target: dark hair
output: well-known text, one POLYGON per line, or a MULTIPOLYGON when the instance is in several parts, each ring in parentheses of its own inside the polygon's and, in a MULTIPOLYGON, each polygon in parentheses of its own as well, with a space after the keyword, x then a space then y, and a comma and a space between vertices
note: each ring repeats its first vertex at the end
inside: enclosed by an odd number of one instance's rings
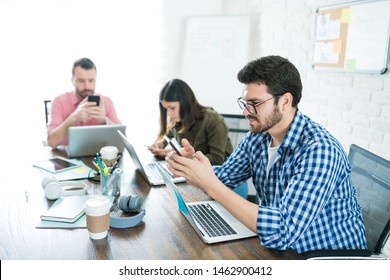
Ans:
POLYGON ((181 128, 179 132, 182 132, 189 129, 196 121, 196 117, 199 112, 207 108, 207 107, 200 105, 196 98, 194 93, 187 83, 179 79, 173 79, 166 83, 160 92, 159 98, 160 114, 160 131, 158 136, 160 138, 167 134, 175 125, 174 123, 167 124, 167 110, 163 107, 161 103, 162 101, 173 102, 179 102, 180 106, 180 110, 181 128))
POLYGON ((88 58, 81 58, 77 60, 73 63, 72 74, 73 75, 74 75, 74 71, 76 67, 80 66, 82 68, 86 70, 93 69, 97 70, 96 69, 96 67, 92 60, 88 58))
POLYGON ((239 81, 244 84, 254 83, 266 85, 269 93, 275 96, 275 103, 277 102, 280 96, 287 92, 291 93, 293 97, 292 106, 296 108, 300 101, 302 93, 302 85, 299 72, 295 66, 288 60, 279 56, 266 56, 249 62, 243 69, 241 69, 237 75, 239 81))

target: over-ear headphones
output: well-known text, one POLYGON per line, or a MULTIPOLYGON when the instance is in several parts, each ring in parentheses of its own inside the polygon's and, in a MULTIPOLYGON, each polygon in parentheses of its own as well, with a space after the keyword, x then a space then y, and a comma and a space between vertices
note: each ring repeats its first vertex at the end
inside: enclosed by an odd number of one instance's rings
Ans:
POLYGON ((128 228, 133 227, 139 225, 142 221, 145 214, 145 209, 142 208, 143 198, 137 195, 126 195, 128 196, 123 196, 119 198, 118 202, 117 207, 113 209, 110 214, 110 227, 117 228, 128 228), (130 216, 123 213, 137 213, 136 215, 130 216))
POLYGON ((78 181, 62 181, 60 182, 56 177, 52 176, 47 176, 49 177, 44 178, 42 182, 42 186, 45 191, 45 194, 48 200, 54 200, 58 198, 63 196, 78 195, 85 195, 87 190, 87 186, 85 183, 78 181))

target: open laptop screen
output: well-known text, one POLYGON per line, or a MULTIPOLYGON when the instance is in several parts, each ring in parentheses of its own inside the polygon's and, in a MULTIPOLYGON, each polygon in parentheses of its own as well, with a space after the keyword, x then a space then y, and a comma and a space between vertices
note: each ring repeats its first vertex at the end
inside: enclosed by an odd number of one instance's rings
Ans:
POLYGON ((126 125, 120 124, 122 125, 102 125, 84 126, 80 126, 70 127, 68 131, 69 143, 67 148, 68 156, 72 158, 75 157, 90 156, 95 155, 99 152, 102 147, 107 146, 116 146, 121 154, 124 148, 124 145, 119 136, 116 130, 120 130, 124 135, 126 130, 126 125))

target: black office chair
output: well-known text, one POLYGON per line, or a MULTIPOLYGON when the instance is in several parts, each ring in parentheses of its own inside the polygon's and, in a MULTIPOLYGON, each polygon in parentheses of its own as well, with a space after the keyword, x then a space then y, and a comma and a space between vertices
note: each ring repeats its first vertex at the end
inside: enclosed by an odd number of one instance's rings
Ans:
POLYGON ((44 100, 45 116, 46 126, 46 128, 48 124, 50 119, 51 105, 51 100, 44 100))
MULTIPOLYGON (((45 121, 46 129, 50 120, 51 104, 51 100, 44 100, 45 117, 45 121)), ((48 146, 47 141, 48 140, 42 140, 43 147, 44 146, 48 146)))
MULTIPOLYGON (((222 114, 226 123, 228 127, 229 131, 228 135, 231 141, 234 149, 241 140, 249 130, 248 123, 243 115, 229 114, 222 114)), ((234 189, 235 192, 246 199, 253 202, 258 203, 257 195, 249 195, 248 192, 249 187, 248 182, 246 182, 241 184, 241 185, 234 189)))
POLYGON ((234 148, 235 148, 240 141, 245 135, 249 130, 249 128, 248 123, 243 115, 231 114, 222 114, 227 125, 229 129, 229 134, 228 134, 234 148))
POLYGON ((362 208, 364 223, 366 230, 368 246, 368 250, 321 250, 304 253, 302 255, 309 259, 389 259, 389 257, 384 255, 383 251, 390 234, 390 162, 356 145, 352 144, 348 155, 352 170, 352 181, 357 190, 357 194, 359 203, 362 208))

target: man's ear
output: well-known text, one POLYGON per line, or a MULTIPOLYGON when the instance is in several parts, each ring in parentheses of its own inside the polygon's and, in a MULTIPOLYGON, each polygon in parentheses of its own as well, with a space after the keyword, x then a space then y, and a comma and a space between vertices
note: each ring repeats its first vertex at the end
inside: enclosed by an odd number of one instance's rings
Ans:
POLYGON ((290 92, 287 92, 281 96, 280 95, 279 102, 278 102, 281 107, 282 112, 283 111, 287 109, 292 107, 293 96, 292 95, 290 92))
POLYGON ((71 79, 71 83, 72 81, 73 86, 76 86, 75 81, 75 79, 72 75, 71 79))

